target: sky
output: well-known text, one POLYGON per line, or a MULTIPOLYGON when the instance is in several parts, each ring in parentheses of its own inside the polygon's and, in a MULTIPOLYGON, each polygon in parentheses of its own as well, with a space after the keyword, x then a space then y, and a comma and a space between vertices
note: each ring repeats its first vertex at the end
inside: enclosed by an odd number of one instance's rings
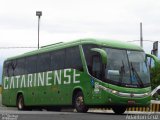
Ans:
MULTIPOLYGON (((5 49, 2 47, 37 47, 38 19, 36 15, 36 11, 42 11, 42 16, 40 20, 40 46, 42 46, 59 42, 65 42, 78 39, 85 38, 95 38, 112 39, 116 40, 125 41, 140 40, 140 21, 143 25, 143 39, 146 40, 160 41, 160 0, 0 0, 0 64, 8 57, 20 54, 29 51, 36 49, 37 48, 9 49, 5 49)), ((152 48, 152 42, 144 42, 144 50, 149 53, 152 48)), ((133 42, 131 43, 139 45, 139 42, 133 42)))

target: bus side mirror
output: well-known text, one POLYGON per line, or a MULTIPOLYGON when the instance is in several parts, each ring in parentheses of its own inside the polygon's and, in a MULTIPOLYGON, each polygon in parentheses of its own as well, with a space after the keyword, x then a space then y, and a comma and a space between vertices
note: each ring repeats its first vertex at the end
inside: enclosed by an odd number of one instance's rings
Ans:
POLYGON ((152 58, 154 60, 154 64, 155 68, 159 66, 160 66, 160 60, 154 55, 150 54, 146 54, 146 60, 147 62, 147 57, 150 58, 152 58))
POLYGON ((105 50, 98 48, 93 48, 90 50, 98 53, 99 53, 102 59, 102 64, 106 65, 107 63, 107 54, 105 50))

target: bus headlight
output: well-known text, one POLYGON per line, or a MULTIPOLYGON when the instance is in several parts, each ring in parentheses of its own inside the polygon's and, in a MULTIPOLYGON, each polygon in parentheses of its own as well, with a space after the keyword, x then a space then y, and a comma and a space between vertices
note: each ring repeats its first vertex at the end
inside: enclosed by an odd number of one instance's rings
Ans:
POLYGON ((114 90, 110 91, 114 94, 118 94, 118 91, 114 90))
POLYGON ((148 93, 144 93, 145 96, 148 96, 150 94, 148 93))

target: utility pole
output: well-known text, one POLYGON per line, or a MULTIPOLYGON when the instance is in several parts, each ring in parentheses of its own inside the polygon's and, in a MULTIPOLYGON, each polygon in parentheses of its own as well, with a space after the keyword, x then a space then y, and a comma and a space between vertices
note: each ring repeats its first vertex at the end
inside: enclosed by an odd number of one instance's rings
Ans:
POLYGON ((142 21, 140 24, 140 45, 143 49, 143 39, 142 26, 142 21))
POLYGON ((40 18, 42 15, 42 11, 36 11, 36 16, 38 16, 38 50, 39 48, 39 34, 40 22, 40 18))

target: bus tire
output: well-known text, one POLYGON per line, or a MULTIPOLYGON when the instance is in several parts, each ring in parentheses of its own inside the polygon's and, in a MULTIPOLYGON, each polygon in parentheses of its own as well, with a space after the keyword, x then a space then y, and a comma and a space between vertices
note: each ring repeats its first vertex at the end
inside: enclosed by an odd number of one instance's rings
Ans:
POLYGON ((126 107, 124 106, 115 106, 111 108, 113 109, 111 110, 113 110, 115 114, 122 114, 126 111, 126 107))
POLYGON ((74 106, 77 112, 79 112, 84 113, 88 111, 88 107, 84 104, 84 97, 82 92, 81 91, 77 92, 77 94, 75 94, 74 99, 73 103, 74 101, 74 106))
POLYGON ((25 110, 25 108, 24 99, 22 94, 20 94, 19 96, 18 94, 17 102, 17 106, 18 110, 25 110))

